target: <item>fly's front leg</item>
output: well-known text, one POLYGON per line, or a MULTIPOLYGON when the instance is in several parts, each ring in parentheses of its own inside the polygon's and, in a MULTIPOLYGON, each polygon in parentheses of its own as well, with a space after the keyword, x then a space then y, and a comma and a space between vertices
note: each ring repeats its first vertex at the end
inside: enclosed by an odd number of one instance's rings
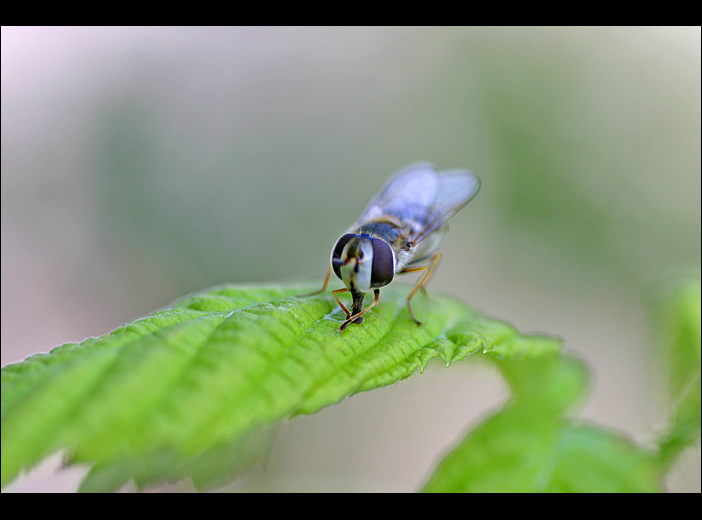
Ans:
MULTIPOLYGON (((342 324, 339 331, 343 331, 350 323, 360 324, 363 320, 362 315, 366 313, 370 309, 378 304, 380 292, 380 289, 374 289, 374 301, 365 309, 353 315, 348 315, 346 320, 342 324)), ((363 297, 363 293, 359 293, 356 295, 354 295, 354 309, 358 304, 358 295, 360 295, 360 305, 362 305, 363 297)), ((346 310, 345 307, 341 306, 346 310)))
POLYGON ((416 318, 411 305, 411 299, 420 288, 423 292, 431 279, 437 268, 442 256, 441 252, 437 251, 431 258, 429 266, 419 267, 413 267, 404 269, 401 273, 407 273, 411 272, 424 271, 423 275, 419 279, 410 293, 407 299, 407 304, 410 315, 417 324, 421 326, 423 324, 416 318))
POLYGON ((340 293, 349 291, 349 289, 344 287, 344 288, 333 290, 332 293, 338 304, 342 309, 345 313, 348 320, 351 316, 351 314, 338 297, 337 294, 340 293))

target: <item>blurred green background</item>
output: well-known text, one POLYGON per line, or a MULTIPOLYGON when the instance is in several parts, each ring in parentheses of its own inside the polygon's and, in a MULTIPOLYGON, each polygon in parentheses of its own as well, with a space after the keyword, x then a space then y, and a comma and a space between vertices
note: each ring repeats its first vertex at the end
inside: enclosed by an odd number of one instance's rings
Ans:
MULTIPOLYGON (((666 417, 665 371, 655 344, 644 298, 646 286, 670 271, 700 270, 700 28, 426 28, 407 27, 267 28, 2 28, 2 365, 58 345, 105 333, 190 292, 223 282, 323 279, 331 246, 391 173, 412 161, 429 160, 442 169, 468 167, 482 178, 482 191, 453 221, 443 246, 444 260, 429 289, 456 295, 482 311, 515 324, 521 331, 554 334, 593 368, 593 386, 581 417, 628 432, 645 444, 666 417)), ((312 417, 296 418, 283 426, 265 471, 256 469, 230 489, 290 490, 409 491, 419 488, 437 460, 481 415, 504 400, 507 391, 488 368, 468 363, 465 368, 434 368, 397 386, 357 396, 312 417)), ((52 472, 59 459, 53 459, 14 488, 32 490, 72 490, 80 470, 52 472)), ((700 491, 699 448, 681 463, 667 483, 672 491, 700 491)))

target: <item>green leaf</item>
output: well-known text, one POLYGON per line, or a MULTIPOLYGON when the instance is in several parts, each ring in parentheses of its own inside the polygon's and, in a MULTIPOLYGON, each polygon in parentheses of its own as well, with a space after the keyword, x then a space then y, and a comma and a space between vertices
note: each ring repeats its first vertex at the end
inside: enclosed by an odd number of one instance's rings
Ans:
POLYGON ((670 395, 674 406, 668 426, 659 438, 658 455, 663 467, 669 469, 680 454, 700 438, 701 426, 701 355, 702 333, 701 319, 702 311, 702 285, 699 277, 676 277, 662 280, 652 291, 648 299, 654 312, 659 336, 660 347, 666 357, 669 375, 670 395))
POLYGON ((425 492, 647 492, 660 491, 658 468, 653 457, 633 444, 622 435, 592 426, 575 423, 564 415, 565 411, 581 398, 587 384, 587 371, 581 362, 561 355, 546 355, 529 360, 521 359, 495 360, 512 387, 513 399, 509 404, 474 428, 453 451, 444 458, 424 488, 425 492))
POLYGON ((151 315, 125 325, 104 336, 62 346, 2 369, 2 485, 54 452, 64 449, 68 463, 88 464, 93 468, 81 487, 85 491, 113 491, 131 479, 140 487, 190 477, 200 487, 222 483, 267 450, 277 420, 298 414, 309 414, 356 393, 391 384, 420 371, 434 358, 440 358, 447 366, 473 353, 488 353, 495 357, 527 357, 560 350, 560 342, 552 338, 522 336, 510 325, 480 315, 456 299, 430 292, 429 299, 418 296, 413 300, 416 314, 426 321, 420 328, 408 316, 405 302, 409 289, 397 284, 383 290, 380 304, 369 313, 361 325, 352 325, 342 332, 337 330, 345 317, 330 294, 306 298, 295 297, 316 287, 305 285, 226 285, 191 295, 151 315))

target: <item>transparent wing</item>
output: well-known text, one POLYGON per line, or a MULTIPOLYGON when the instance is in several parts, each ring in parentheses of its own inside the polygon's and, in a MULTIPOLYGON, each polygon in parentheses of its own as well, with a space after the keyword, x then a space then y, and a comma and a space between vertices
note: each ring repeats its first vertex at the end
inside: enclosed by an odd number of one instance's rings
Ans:
POLYGON ((397 218, 410 229, 410 239, 415 250, 415 258, 412 263, 420 262, 433 254, 439 248, 446 226, 441 226, 472 199, 477 193, 480 187, 479 178, 466 170, 450 170, 439 173, 434 166, 428 163, 416 163, 407 167, 392 177, 376 196, 371 201, 355 225, 358 226, 385 215, 391 215, 397 218))
POLYGON ((392 177, 375 197, 370 202, 358 220, 357 226, 384 215, 392 215, 404 222, 417 222, 422 228, 426 223, 440 187, 439 175, 435 167, 427 163, 416 163, 405 168, 392 177))
POLYGON ((480 188, 480 181, 478 177, 466 170, 451 170, 442 172, 438 177, 439 185, 434 200, 429 211, 425 225, 413 242, 418 243, 438 228, 447 220, 461 209, 476 195, 480 188))

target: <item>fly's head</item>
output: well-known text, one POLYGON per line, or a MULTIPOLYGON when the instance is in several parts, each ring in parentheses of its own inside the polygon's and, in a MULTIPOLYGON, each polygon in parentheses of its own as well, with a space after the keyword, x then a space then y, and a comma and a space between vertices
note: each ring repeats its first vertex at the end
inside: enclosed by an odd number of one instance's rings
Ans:
POLYGON ((363 293, 367 292, 372 288, 382 287, 390 283, 394 276, 395 254, 391 246, 384 240, 366 235, 349 233, 342 236, 337 242, 332 253, 332 267, 335 273, 352 293, 357 292, 363 293))

